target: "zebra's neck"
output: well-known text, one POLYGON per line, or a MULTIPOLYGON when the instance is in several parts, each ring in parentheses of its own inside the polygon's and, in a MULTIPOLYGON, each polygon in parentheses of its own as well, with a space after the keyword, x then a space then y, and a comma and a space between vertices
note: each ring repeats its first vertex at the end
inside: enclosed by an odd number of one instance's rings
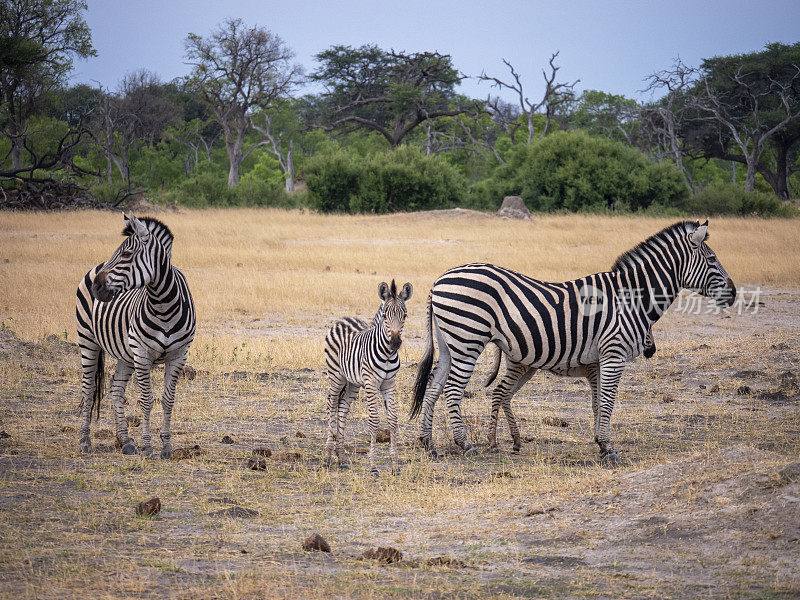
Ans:
POLYGON ((383 311, 381 306, 373 319, 370 329, 372 329, 371 336, 375 350, 379 352, 380 356, 385 359, 389 359, 394 352, 390 349, 390 339, 383 326, 384 320, 383 311))
POLYGON ((163 319, 168 320, 180 310, 181 302, 181 296, 174 268, 171 264, 167 253, 163 252, 158 257, 158 268, 152 283, 147 286, 146 300, 152 314, 159 316, 163 319))
POLYGON ((679 293, 678 274, 680 270, 681 256, 670 244, 653 242, 641 245, 633 252, 629 253, 624 261, 619 261, 614 266, 614 271, 617 275, 617 300, 623 317, 635 321, 646 331, 666 312, 679 293))

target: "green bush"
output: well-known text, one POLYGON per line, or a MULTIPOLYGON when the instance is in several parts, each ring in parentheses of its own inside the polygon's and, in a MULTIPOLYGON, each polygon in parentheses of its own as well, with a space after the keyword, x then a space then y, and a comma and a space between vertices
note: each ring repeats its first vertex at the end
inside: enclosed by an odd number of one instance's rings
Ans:
POLYGON ((710 186, 696 193, 682 208, 687 211, 703 216, 724 215, 779 217, 794 217, 800 213, 795 207, 783 202, 772 194, 757 191, 751 192, 746 192, 741 188, 728 183, 723 183, 710 186))
POLYGON ((677 168, 669 162, 653 164, 639 151, 620 142, 605 138, 593 137, 581 131, 555 132, 530 146, 521 146, 509 154, 507 162, 495 170, 490 179, 472 188, 470 205, 497 209, 505 195, 520 195, 531 210, 604 211, 640 211, 652 205, 679 206, 688 199, 689 191, 677 168))
POLYGON ((193 207, 265 206, 282 207, 291 207, 295 205, 291 198, 285 191, 283 184, 265 181, 254 178, 250 178, 240 181, 234 188, 229 188, 227 184, 227 175, 209 170, 199 172, 182 182, 173 190, 166 194, 166 199, 182 206, 193 207))
POLYGON ((363 158, 353 156, 343 151, 315 157, 306 164, 305 175, 311 207, 324 212, 380 213, 423 210, 455 206, 463 196, 466 188, 464 180, 455 168, 439 157, 429 157, 413 147, 404 147, 396 150, 376 153, 363 158))

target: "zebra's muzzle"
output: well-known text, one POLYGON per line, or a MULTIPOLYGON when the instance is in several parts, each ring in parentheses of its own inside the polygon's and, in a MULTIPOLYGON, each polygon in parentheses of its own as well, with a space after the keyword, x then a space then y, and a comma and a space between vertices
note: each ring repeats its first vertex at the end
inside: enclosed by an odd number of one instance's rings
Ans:
POLYGON ((390 343, 389 345, 391 350, 394 351, 398 350, 402 344, 402 340, 400 334, 396 335, 392 335, 390 338, 390 343))
POLYGON ((113 299, 117 294, 117 290, 110 289, 106 284, 106 278, 105 273, 101 272, 95 277, 91 287, 92 296, 102 302, 107 302, 113 299))

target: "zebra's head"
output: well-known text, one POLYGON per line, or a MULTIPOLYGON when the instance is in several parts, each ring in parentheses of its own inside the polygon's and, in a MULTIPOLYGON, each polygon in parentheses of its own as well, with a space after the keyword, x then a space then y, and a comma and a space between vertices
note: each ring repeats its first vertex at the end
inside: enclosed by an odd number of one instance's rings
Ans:
POLYGON ((693 224, 689 223, 686 229, 686 238, 689 250, 687 259, 683 267, 681 286, 715 300, 718 306, 729 306, 734 303, 736 295, 736 289, 732 280, 713 251, 705 242, 708 238, 708 220, 701 225, 698 220, 693 224))
POLYGON ((379 296, 383 302, 379 310, 384 332, 389 340, 390 349, 394 351, 398 350, 402 343, 401 335, 407 314, 405 302, 412 297, 413 290, 412 285, 406 282, 400 292, 398 292, 394 278, 390 285, 381 281, 378 290, 379 296))
POLYGON ((159 250, 168 256, 169 252, 148 226, 151 221, 166 229, 161 223, 151 219, 140 220, 132 215, 128 216, 123 213, 125 224, 123 232, 126 238, 96 275, 92 285, 92 295, 104 303, 129 290, 147 286, 153 281, 157 267, 159 250))

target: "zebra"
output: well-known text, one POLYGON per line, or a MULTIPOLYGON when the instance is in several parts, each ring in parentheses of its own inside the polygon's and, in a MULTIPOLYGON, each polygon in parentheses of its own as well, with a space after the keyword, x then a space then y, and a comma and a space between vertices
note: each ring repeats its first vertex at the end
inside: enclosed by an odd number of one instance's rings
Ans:
POLYGON ((329 387, 327 401, 329 424, 323 462, 330 467, 334 449, 340 468, 349 468, 343 453, 343 436, 345 421, 351 404, 361 387, 365 387, 369 409, 370 448, 369 453, 370 472, 374 477, 379 474, 376 464, 376 438, 379 422, 378 393, 382 396, 387 415, 390 437, 389 453, 392 473, 399 474, 399 467, 397 445, 397 408, 395 398, 395 376, 399 367, 398 351, 402 343, 401 337, 407 312, 405 303, 412 297, 413 289, 411 283, 405 283, 399 293, 393 279, 391 285, 381 282, 377 291, 382 303, 370 325, 362 319, 349 317, 337 321, 331 328, 325 339, 325 352, 329 387))
POLYGON ((195 334, 195 307, 184 275, 170 263, 173 235, 166 225, 155 218, 128 216, 123 213, 125 226, 122 233, 126 238, 107 261, 98 265, 86 274, 78 286, 76 308, 78 341, 81 354, 82 376, 80 399, 80 451, 91 452, 90 429, 93 409, 98 419, 104 384, 104 354, 108 353, 118 360, 110 387, 115 424, 116 439, 124 454, 137 454, 138 449, 129 435, 123 407, 123 395, 131 375, 135 373, 140 393, 139 404, 143 412, 144 419, 141 451, 146 457, 152 454, 150 426, 150 415, 153 404, 150 375, 153 364, 164 363, 163 420, 160 435, 162 442, 161 458, 171 457, 170 422, 177 380, 186 362, 188 350, 195 334))
POLYGON ((454 440, 467 454, 476 452, 466 436, 460 408, 463 391, 487 342, 495 343, 506 356, 506 372, 492 392, 493 423, 489 428, 490 445, 496 445, 496 413, 503 407, 516 450, 521 449, 521 437, 509 405, 512 395, 539 369, 562 375, 588 378, 591 389, 595 440, 599 447, 601 459, 615 464, 619 458, 610 441, 610 421, 618 385, 625 362, 655 347, 646 335, 684 287, 713 299, 718 306, 732 306, 736 293, 734 283, 706 242, 708 223, 681 221, 665 228, 620 256, 610 270, 563 283, 543 282, 492 264, 476 263, 455 267, 439 277, 432 287, 427 304, 427 343, 416 377, 411 417, 421 414, 420 441, 431 457, 438 456, 432 442, 432 421, 435 402, 444 389, 454 440), (437 367, 433 372, 434 335, 440 352, 437 367))

